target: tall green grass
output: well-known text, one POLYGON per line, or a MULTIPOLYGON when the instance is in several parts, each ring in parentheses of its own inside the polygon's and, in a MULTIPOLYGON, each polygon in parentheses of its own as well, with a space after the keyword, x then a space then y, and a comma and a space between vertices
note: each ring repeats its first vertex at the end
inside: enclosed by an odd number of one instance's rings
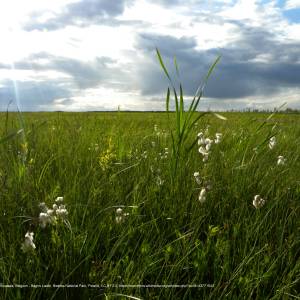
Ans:
MULTIPOLYGON (((174 162, 173 173, 173 178, 178 170, 178 164, 182 156, 186 158, 195 145, 197 141, 195 137, 193 139, 193 143, 189 145, 190 139, 189 139, 195 124, 207 113, 197 114, 197 110, 201 99, 203 95, 206 84, 214 69, 222 56, 218 56, 209 69, 201 84, 197 88, 194 96, 189 106, 187 111, 185 111, 185 104, 182 84, 179 82, 179 93, 175 86, 174 81, 169 74, 159 50, 156 47, 156 51, 159 62, 165 74, 169 81, 174 97, 176 123, 175 130, 171 129, 172 146, 174 162)), ((171 91, 168 86, 166 98, 166 111, 169 112, 171 91)), ((179 68, 175 56, 174 61, 177 77, 179 78, 179 68)), ((218 114, 214 114, 224 119, 226 119, 218 114)))
MULTIPOLYGON (((27 146, 26 161, 22 136, 15 134, 1 142, 0 167, 0 284, 64 284, 125 285, 125 287, 87 288, 0 288, 1 299, 73 299, 77 298, 96 299, 119 299, 131 297, 142 299, 288 299, 297 297, 300 276, 299 253, 299 201, 300 197, 299 166, 300 127, 298 115, 275 115, 270 120, 266 114, 225 113, 227 123, 208 114, 202 117, 190 128, 191 139, 196 138, 198 132, 209 128, 207 135, 211 137, 217 132, 223 133, 223 142, 213 147, 208 163, 204 164, 195 145, 190 151, 187 160, 183 155, 178 158, 178 165, 185 166, 182 176, 177 177, 176 186, 172 178, 172 156, 160 159, 165 147, 172 149, 176 134, 176 112, 169 112, 169 120, 164 113, 120 113, 23 113, 27 146), (43 201, 50 206, 56 196, 64 196, 69 215, 68 225, 61 223, 43 228, 38 225, 39 203, 43 201), (192 176, 198 170, 203 180, 211 183, 212 188, 208 193, 206 202, 202 205, 198 201, 199 187, 192 176), (22 253, 21 247, 26 231, 33 231, 36 248, 33 253, 22 253), (257 211, 252 204, 253 196, 259 193, 266 201, 266 205, 257 211), (137 285, 189 285, 210 284, 214 287, 147 287, 137 285), (119 206, 128 214, 123 223, 116 223, 116 210, 119 206), (107 154, 108 148, 114 154, 109 158, 105 170, 101 167, 100 158, 107 154), (268 138, 275 135, 278 143, 272 151, 268 147, 268 138), (276 166, 277 155, 284 155, 288 162, 283 166, 276 166), (167 130, 174 127, 173 139, 167 130), (163 182, 162 186, 157 184, 158 175, 163 182), (159 132, 152 130, 155 123, 159 132)), ((17 114, 9 113, 8 120, 2 113, 0 127, 7 128, 7 134, 19 132, 20 126, 17 114)), ((201 114, 195 111, 195 119, 201 114)))

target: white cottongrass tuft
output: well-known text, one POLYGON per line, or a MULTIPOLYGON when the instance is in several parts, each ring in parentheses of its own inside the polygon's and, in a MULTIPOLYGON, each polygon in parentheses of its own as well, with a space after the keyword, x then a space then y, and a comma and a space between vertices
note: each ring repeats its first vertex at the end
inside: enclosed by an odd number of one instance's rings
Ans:
POLYGON ((285 165, 286 161, 286 159, 282 156, 278 156, 277 165, 285 165))
POLYGON ((65 205, 60 205, 56 210, 55 212, 57 216, 58 217, 62 219, 65 219, 67 217, 68 213, 67 208, 66 210, 65 205))
POLYGON ((125 220, 125 218, 130 214, 128 213, 124 213, 122 208, 118 208, 117 210, 116 208, 116 217, 115 219, 117 224, 123 223, 125 220))
POLYGON ((204 155, 208 155, 208 151, 205 149, 207 148, 205 148, 203 146, 199 147, 199 150, 198 150, 201 155, 202 153, 203 157, 204 155))
POLYGON ((25 241, 23 242, 21 247, 22 251, 26 253, 27 252, 33 251, 36 247, 33 241, 34 232, 33 234, 33 232, 27 232, 25 235, 25 241))
POLYGON ((65 197, 57 197, 55 200, 56 204, 61 204, 63 202, 64 198, 65 197))
POLYGON ((199 184, 200 185, 201 184, 201 180, 199 172, 194 172, 194 177, 198 185, 199 184))
POLYGON ((215 144, 219 144, 221 142, 222 138, 222 133, 216 133, 216 139, 214 140, 215 144))
POLYGON ((44 228, 48 225, 46 224, 51 224, 53 220, 53 217, 47 213, 42 212, 39 215, 39 219, 40 225, 43 229, 44 228))
POLYGON ((40 203, 39 206, 41 210, 41 212, 39 215, 39 222, 41 227, 44 228, 49 224, 49 225, 54 223, 57 221, 57 217, 58 218, 63 220, 67 218, 68 212, 66 208, 62 203, 64 198, 62 197, 56 197, 54 205, 53 203, 52 209, 49 209, 44 202, 40 203))
POLYGON ((205 145, 205 141, 204 134, 201 132, 199 132, 197 136, 198 138, 198 144, 199 146, 204 145, 205 145))
POLYGON ((118 208, 116 211, 117 216, 118 215, 121 215, 123 213, 123 209, 122 208, 118 208))
POLYGON ((220 133, 216 133, 216 140, 205 137, 203 133, 201 132, 199 132, 197 136, 198 140, 198 146, 200 146, 198 150, 199 152, 203 157, 203 162, 207 162, 213 144, 216 143, 216 144, 221 142, 222 134, 220 133))
POLYGON ((199 197, 198 199, 200 203, 204 203, 206 200, 206 189, 204 188, 202 188, 200 192, 199 197))
POLYGON ((260 208, 264 205, 266 201, 262 198, 261 197, 260 195, 255 195, 254 197, 253 204, 256 209, 260 208))
POLYGON ((206 139, 206 146, 205 147, 206 151, 210 151, 211 149, 212 143, 215 141, 208 139, 206 139))
POLYGON ((270 138, 269 143, 269 148, 272 149, 274 148, 276 144, 276 140, 275 136, 274 136, 270 138))

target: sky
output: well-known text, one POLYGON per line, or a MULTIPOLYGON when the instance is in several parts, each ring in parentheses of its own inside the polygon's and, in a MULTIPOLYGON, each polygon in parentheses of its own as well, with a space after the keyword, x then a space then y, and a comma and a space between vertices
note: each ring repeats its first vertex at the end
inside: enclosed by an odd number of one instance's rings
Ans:
POLYGON ((181 81, 187 103, 191 100, 213 62, 220 55, 221 59, 209 79, 199 108, 214 110, 273 109, 287 103, 285 107, 300 109, 300 0, 278 0, 274 1, 260 0, 226 0, 222 1, 168 0, 12 0, 0 2, 0 110, 14 110, 18 108, 22 111, 85 111, 108 110, 164 110, 166 93, 169 83, 158 61, 155 48, 159 50, 176 86, 181 81), (179 77, 175 73, 174 56, 179 66, 179 77))

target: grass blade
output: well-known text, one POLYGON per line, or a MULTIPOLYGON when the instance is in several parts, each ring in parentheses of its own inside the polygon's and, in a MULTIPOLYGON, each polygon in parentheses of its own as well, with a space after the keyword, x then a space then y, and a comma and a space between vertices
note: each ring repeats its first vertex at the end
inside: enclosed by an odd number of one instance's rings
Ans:
POLYGON ((177 77, 179 78, 180 77, 179 74, 179 70, 176 58, 176 55, 174 58, 174 63, 176 71, 177 77))
POLYGON ((220 114, 216 113, 213 112, 212 114, 218 118, 222 120, 226 120, 228 119, 220 114))
POLYGON ((165 66, 159 51, 157 47, 156 49, 157 55, 161 66, 165 73, 167 77, 170 81, 171 82, 172 82, 171 78, 165 66))
POLYGON ((167 90, 166 103, 166 111, 169 112, 169 107, 170 95, 170 91, 169 86, 167 90))
POLYGON ((180 130, 182 130, 183 121, 184 107, 183 92, 182 86, 180 83, 180 107, 179 105, 180 113, 180 130))
POLYGON ((205 83, 206 83, 210 76, 213 71, 220 60, 221 58, 220 54, 211 66, 205 78, 205 83))
POLYGON ((23 134, 23 131, 25 130, 21 129, 17 131, 15 131, 1 138, 0 139, 0 144, 1 144, 13 138, 18 135, 23 134))

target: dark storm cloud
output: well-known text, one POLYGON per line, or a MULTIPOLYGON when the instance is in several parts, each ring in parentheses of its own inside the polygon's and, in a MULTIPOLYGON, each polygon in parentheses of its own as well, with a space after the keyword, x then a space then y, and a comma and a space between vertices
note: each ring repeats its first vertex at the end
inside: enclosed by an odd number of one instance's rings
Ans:
MULTIPOLYGON (((17 81, 18 93, 24 110, 37 110, 42 107, 52 107, 57 99, 62 99, 59 104, 64 105, 71 104, 70 98, 77 96, 79 92, 86 89, 99 87, 112 88, 116 90, 124 90, 128 91, 128 76, 115 64, 118 62, 108 57, 98 57, 91 61, 87 62, 69 58, 56 56, 43 52, 29 55, 21 61, 14 62, 14 69, 20 71, 24 70, 40 72, 55 71, 68 75, 69 76, 54 80, 51 78, 44 82, 40 80, 36 81, 17 81)), ((0 83, 0 104, 2 111, 6 107, 8 102, 12 99, 16 99, 15 91, 13 81, 5 80, 0 83)), ((8 70, 12 69, 10 65, 1 63, 0 69, 8 70)))
POLYGON ((20 105, 20 110, 27 110, 34 111, 42 109, 49 109, 54 103, 55 99, 59 99, 66 98, 62 102, 67 100, 71 95, 71 91, 69 87, 63 86, 60 82, 56 81, 48 82, 41 82, 37 83, 34 81, 18 81, 15 83, 9 80, 4 80, 6 81, 1 82, 0 91, 0 109, 5 110, 9 102, 12 101, 12 107, 17 108, 16 104, 20 105))
POLYGON ((281 88, 300 87, 300 64, 295 62, 300 61, 300 44, 283 42, 279 42, 273 34, 263 29, 248 27, 242 24, 239 24, 240 39, 234 43, 223 48, 205 50, 201 51, 196 48, 196 41, 192 38, 177 38, 169 36, 163 36, 155 34, 142 34, 138 37, 136 47, 139 51, 143 51, 146 56, 154 58, 145 67, 141 66, 138 71, 141 75, 137 78, 150 78, 146 81, 140 82, 143 95, 157 94, 165 92, 167 85, 167 81, 162 79, 164 75, 155 56, 155 47, 158 47, 166 63, 174 76, 173 58, 175 54, 180 68, 182 81, 186 94, 192 96, 203 77, 216 57, 220 54, 222 55, 221 61, 214 71, 208 83, 205 93, 207 97, 227 99, 234 99, 252 96, 271 96, 279 92, 281 88), (254 61, 262 55, 267 55, 272 58, 270 62, 266 62, 254 61))
MULTIPOLYGON (((51 31, 63 28, 69 25, 83 26, 87 26, 93 24, 118 25, 128 23, 124 21, 119 21, 114 18, 122 14, 125 8, 126 4, 130 4, 133 0, 82 0, 77 2, 66 5, 61 13, 57 13, 56 16, 44 22, 39 22, 38 17, 44 12, 37 12, 31 15, 31 20, 29 23, 25 24, 23 28, 28 31, 37 30, 47 30, 51 31)), ((128 22, 129 25, 132 25, 132 22, 128 22)))
MULTIPOLYGON (((106 86, 114 85, 112 83, 122 79, 123 71, 114 65, 118 62, 108 57, 98 57, 91 61, 83 61, 70 58, 56 56, 43 52, 39 52, 31 55, 21 61, 14 62, 14 67, 16 70, 51 71, 57 71, 70 76, 69 81, 75 84, 78 88, 82 89, 93 88, 99 85, 106 86)), ((10 69, 12 66, 5 64, 0 65, 0 69, 10 69)))

